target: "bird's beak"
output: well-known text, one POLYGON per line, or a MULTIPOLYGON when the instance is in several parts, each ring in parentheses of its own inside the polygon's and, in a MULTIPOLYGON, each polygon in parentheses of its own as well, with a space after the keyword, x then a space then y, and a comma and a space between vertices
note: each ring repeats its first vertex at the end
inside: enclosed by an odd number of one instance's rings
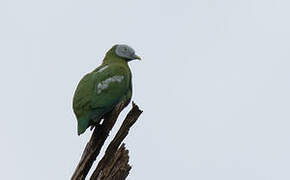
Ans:
POLYGON ((135 59, 141 60, 141 57, 137 56, 139 55, 134 54, 132 58, 135 59))

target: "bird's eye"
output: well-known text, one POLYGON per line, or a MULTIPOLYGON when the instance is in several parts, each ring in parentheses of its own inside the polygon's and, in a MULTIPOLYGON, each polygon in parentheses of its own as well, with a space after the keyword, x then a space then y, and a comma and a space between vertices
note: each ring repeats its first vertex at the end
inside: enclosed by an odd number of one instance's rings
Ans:
POLYGON ((129 49, 125 48, 124 47, 124 51, 127 51, 129 49))

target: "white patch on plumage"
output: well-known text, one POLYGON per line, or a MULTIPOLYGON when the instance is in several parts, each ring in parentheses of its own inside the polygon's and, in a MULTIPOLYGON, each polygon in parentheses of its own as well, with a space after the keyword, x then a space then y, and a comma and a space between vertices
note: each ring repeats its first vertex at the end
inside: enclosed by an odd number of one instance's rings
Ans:
POLYGON ((107 65, 103 67, 96 72, 101 72, 108 68, 108 65, 107 65))
POLYGON ((98 82, 97 88, 97 92, 99 95, 102 91, 103 90, 107 88, 108 88, 109 84, 112 82, 121 82, 124 78, 124 76, 115 76, 111 77, 99 83, 98 82))

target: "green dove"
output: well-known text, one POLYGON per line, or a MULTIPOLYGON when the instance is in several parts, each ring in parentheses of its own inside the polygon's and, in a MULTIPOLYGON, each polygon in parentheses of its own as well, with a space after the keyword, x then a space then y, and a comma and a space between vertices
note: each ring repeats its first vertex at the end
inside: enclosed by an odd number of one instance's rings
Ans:
POLYGON ((132 60, 138 59, 142 59, 134 53, 136 52, 132 48, 127 45, 122 44, 120 45, 114 45, 106 54, 101 65, 91 72, 85 75, 79 82, 74 94, 73 101, 73 109, 77 119, 77 129, 78 135, 84 133, 89 126, 100 123, 101 119, 115 107, 118 103, 122 102, 127 105, 130 101, 132 96, 132 75, 128 63, 132 60))

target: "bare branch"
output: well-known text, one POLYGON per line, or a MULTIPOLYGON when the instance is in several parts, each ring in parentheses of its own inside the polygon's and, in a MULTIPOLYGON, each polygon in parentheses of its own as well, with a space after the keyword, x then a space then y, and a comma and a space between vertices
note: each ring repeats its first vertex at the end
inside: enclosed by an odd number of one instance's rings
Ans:
POLYGON ((109 115, 104 118, 104 121, 102 125, 98 126, 96 126, 92 135, 84 150, 79 163, 75 170, 75 171, 71 179, 72 180, 84 180, 88 173, 93 163, 100 152, 101 149, 104 143, 108 136, 110 131, 114 125, 120 113, 124 107, 124 104, 118 104, 109 115))
MULTIPOLYGON (((120 180, 125 179, 128 175, 131 168, 128 164, 129 157, 128 152, 123 145, 118 149, 121 143, 127 135, 130 128, 136 121, 142 112, 138 107, 138 106, 133 103, 133 107, 127 115, 121 127, 113 140, 108 147, 104 156, 99 163, 96 169, 91 178, 95 180, 100 178, 103 180, 120 180), (107 173, 110 172, 110 175, 107 173), (100 177, 100 173, 102 174, 100 177)), ((103 145, 115 123, 120 113, 124 108, 128 104, 119 104, 114 108, 112 112, 105 117, 102 125, 96 127, 91 137, 84 150, 79 163, 75 170, 71 180, 84 180, 97 156, 98 156, 103 145)))
MULTIPOLYGON (((125 148, 125 145, 124 142, 114 155, 110 161, 106 164, 105 164, 104 168, 100 173, 97 178, 97 180, 125 180, 128 175, 129 175, 129 171, 131 170, 131 166, 128 164, 129 160, 129 154, 128 156, 129 151, 125 148)), ((91 179, 95 178, 93 174, 91 178, 91 179)))
MULTIPOLYGON (((136 104, 132 103, 133 105, 132 109, 130 111, 127 115, 120 128, 114 138, 111 142, 106 150, 105 154, 101 160, 100 161, 90 179, 91 180, 113 180, 115 176, 110 176, 112 171, 112 170, 117 169, 117 173, 121 175, 119 171, 122 171, 126 174, 127 172, 127 175, 123 178, 126 178, 129 173, 130 167, 128 164, 128 160, 126 159, 122 159, 127 162, 126 163, 122 162, 119 160, 117 164, 115 163, 114 158, 118 157, 118 153, 116 153, 118 148, 124 139, 128 134, 130 129, 137 120, 139 116, 140 116, 142 112, 136 104), (123 171, 123 168, 122 164, 125 164, 128 170, 127 171, 123 171), (113 164, 113 168, 111 167, 113 164), (115 167, 119 167, 119 169, 117 168, 115 167)), ((119 151, 117 152, 121 151, 122 153, 122 146, 121 146, 119 151)))

